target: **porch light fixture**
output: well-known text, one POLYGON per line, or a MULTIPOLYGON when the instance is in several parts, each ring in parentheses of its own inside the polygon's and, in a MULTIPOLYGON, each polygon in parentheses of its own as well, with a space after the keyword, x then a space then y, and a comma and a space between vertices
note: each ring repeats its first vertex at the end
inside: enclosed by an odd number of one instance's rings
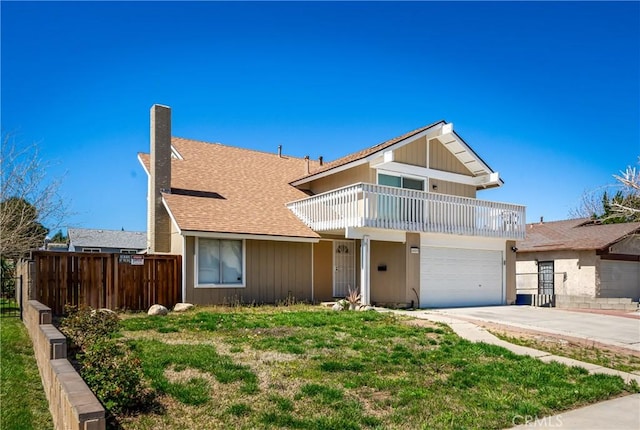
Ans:
POLYGON ((518 248, 514 246, 512 246, 511 249, 515 254, 518 250, 518 248))
POLYGON ((432 188, 435 192, 438 188, 438 185, 437 184, 433 184, 432 187, 432 188))

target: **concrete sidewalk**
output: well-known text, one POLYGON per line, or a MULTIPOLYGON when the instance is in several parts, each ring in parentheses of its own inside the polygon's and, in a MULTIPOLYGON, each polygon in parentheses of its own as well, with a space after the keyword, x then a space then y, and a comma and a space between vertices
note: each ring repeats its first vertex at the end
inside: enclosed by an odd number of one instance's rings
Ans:
MULTIPOLYGON (((628 396, 599 403, 550 417, 522 417, 516 424, 522 424, 513 428, 554 428, 584 430, 590 429, 599 430, 640 430, 640 394, 628 396)), ((620 371, 564 357, 558 356, 542 351, 509 343, 498 338, 483 328, 471 322, 446 315, 425 311, 405 311, 382 309, 375 309, 381 312, 390 312, 449 325, 456 334, 465 339, 475 342, 484 342, 502 347, 520 355, 526 355, 537 358, 545 362, 555 361, 572 366, 580 366, 592 373, 600 373, 619 376, 626 382, 636 381, 640 384, 640 375, 620 371)))
POLYGON ((519 417, 519 422, 524 423, 512 428, 516 429, 541 428, 553 428, 567 430, 635 430, 640 429, 640 411, 638 407, 640 403, 640 394, 636 394, 606 401, 549 417, 519 417))

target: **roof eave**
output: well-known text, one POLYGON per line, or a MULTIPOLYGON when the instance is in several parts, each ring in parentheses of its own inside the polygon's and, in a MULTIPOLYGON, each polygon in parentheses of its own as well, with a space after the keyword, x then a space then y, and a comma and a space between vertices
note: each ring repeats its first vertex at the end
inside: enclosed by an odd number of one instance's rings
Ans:
MULTIPOLYGON (((435 127, 442 124, 447 124, 445 120, 441 120, 424 127, 424 129, 414 134, 408 136, 388 146, 385 146, 386 143, 398 138, 399 137, 395 137, 377 145, 379 148, 368 154, 349 162, 335 166, 319 172, 308 175, 290 182, 290 185, 295 186, 299 186, 317 179, 334 174, 347 169, 369 162, 378 157, 380 152, 385 151, 393 150, 425 135, 435 127)), ((344 157, 347 157, 351 154, 349 154, 344 157)))
POLYGON ((228 238, 244 239, 263 240, 294 242, 304 242, 315 243, 319 242, 321 236, 317 234, 313 236, 285 235, 263 234, 240 232, 208 231, 202 230, 181 230, 181 234, 184 236, 203 237, 228 238))

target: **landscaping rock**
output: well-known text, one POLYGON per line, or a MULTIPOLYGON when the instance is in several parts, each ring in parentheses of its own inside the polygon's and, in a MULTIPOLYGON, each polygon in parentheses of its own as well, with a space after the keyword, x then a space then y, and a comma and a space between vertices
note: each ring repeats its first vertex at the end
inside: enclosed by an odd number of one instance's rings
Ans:
POLYGON ((148 311, 148 315, 167 315, 169 311, 168 310, 167 308, 163 306, 158 304, 155 304, 150 307, 148 311))
POLYGON ((174 306, 173 311, 174 312, 183 312, 188 310, 194 307, 194 305, 190 303, 178 303, 174 306))
POLYGON ((362 311, 373 311, 375 310, 374 307, 370 306, 366 305, 368 306, 360 306, 359 310, 362 311))
POLYGON ((332 310, 335 311, 342 311, 343 309, 342 305, 340 303, 336 303, 332 306, 332 310))

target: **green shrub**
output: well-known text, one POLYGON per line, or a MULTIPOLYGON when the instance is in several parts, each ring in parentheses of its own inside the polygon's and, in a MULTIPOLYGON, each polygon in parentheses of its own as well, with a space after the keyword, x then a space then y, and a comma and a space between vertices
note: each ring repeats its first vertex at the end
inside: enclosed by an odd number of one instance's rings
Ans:
POLYGON ((0 295, 3 297, 15 297, 15 287, 16 285, 15 280, 16 276, 14 264, 4 258, 0 258, 0 295))
POLYGON ((80 374, 107 411, 114 415, 133 411, 147 404, 150 392, 144 382, 140 359, 131 349, 129 345, 121 343, 114 339, 119 334, 120 322, 118 315, 108 310, 95 310, 88 306, 74 307, 68 305, 65 309, 67 316, 60 322, 60 329, 78 349, 76 357, 80 366, 80 374))
POLYGON ((82 377, 107 410, 114 414, 119 414, 124 412, 131 411, 144 404, 146 400, 147 391, 144 386, 140 359, 134 355, 128 346, 111 339, 104 339, 88 344, 84 353, 80 358, 82 377))
POLYGON ((87 306, 74 307, 76 306, 65 306, 65 313, 68 315, 60 322, 60 330, 81 350, 86 350, 89 345, 101 340, 110 338, 118 332, 120 328, 120 321, 118 316, 114 312, 107 310, 95 310, 87 306))

